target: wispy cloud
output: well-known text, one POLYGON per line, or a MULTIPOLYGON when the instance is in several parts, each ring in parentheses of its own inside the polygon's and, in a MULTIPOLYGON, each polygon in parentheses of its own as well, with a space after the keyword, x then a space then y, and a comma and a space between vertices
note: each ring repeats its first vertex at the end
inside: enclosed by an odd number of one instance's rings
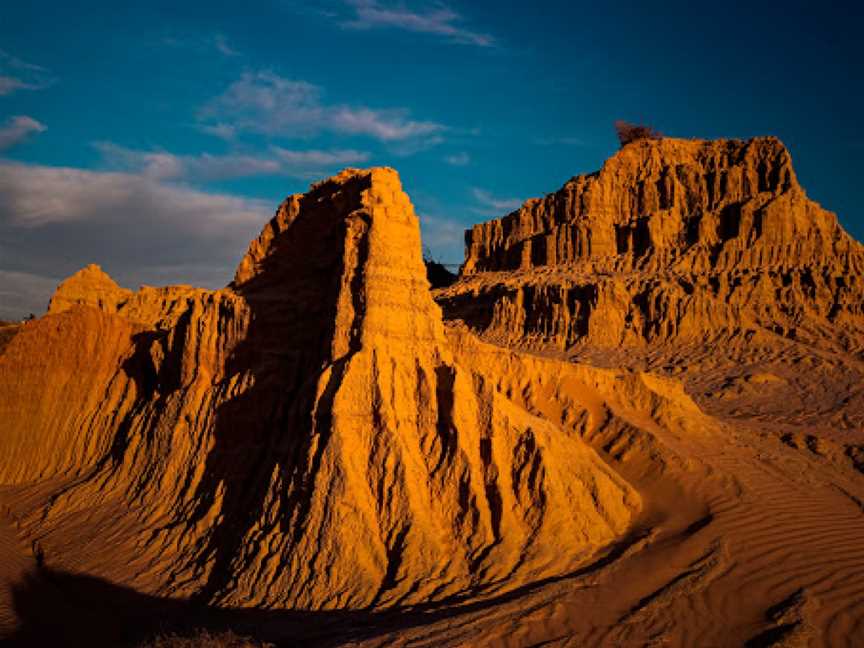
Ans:
POLYGON ((27 116, 13 116, 7 120, 6 124, 0 127, 0 151, 7 149, 19 143, 34 133, 44 132, 47 128, 43 124, 32 118, 27 116))
POLYGON ((42 90, 56 82, 47 69, 41 66, 26 62, 0 49, 0 96, 10 95, 19 90, 42 90))
POLYGON ((26 83, 20 79, 13 77, 0 75, 0 96, 3 96, 11 94, 20 89, 37 89, 31 85, 26 83))
POLYGON ((99 172, 73 168, 7 163, 0 163, 0 218, 4 223, 24 227, 36 227, 54 223, 116 221, 130 218, 132 214, 148 213, 144 220, 154 223, 177 219, 177 228, 184 230, 199 227, 213 234, 224 224, 250 218, 258 218, 271 209, 262 202, 231 196, 206 193, 185 187, 167 184, 147 175, 121 172, 99 172))
POLYGON ((221 94, 209 102, 200 112, 203 127, 225 129, 226 123, 238 130, 285 136, 306 136, 328 131, 351 135, 365 135, 387 143, 433 136, 447 130, 442 124, 412 119, 406 109, 377 110, 362 106, 329 105, 324 102, 321 88, 305 81, 290 80, 268 71, 245 73, 221 94))
POLYGON ((455 154, 449 155, 444 157, 444 161, 448 164, 454 166, 467 166, 471 161, 470 155, 465 152, 460 152, 455 154))
POLYGON ((16 294, 0 296, 2 305, 20 304, 22 315, 45 306, 56 277, 65 277, 92 261, 103 266, 123 285, 186 283, 216 287, 227 284, 249 240, 256 235, 273 211, 271 203, 222 193, 209 193, 160 181, 141 174, 91 171, 82 169, 0 162, 0 284, 16 294), (11 289, 5 282, 10 276, 16 281, 11 289))
POLYGON ((334 19, 339 17, 340 13, 336 10, 338 6, 343 4, 341 0, 321 0, 313 4, 303 0, 281 0, 280 6, 290 11, 293 15, 306 16, 321 17, 329 19, 334 19))
POLYGON ((435 134, 430 136, 407 139, 402 141, 388 144, 388 152, 399 157, 405 157, 414 155, 431 149, 443 143, 445 140, 443 136, 435 134))
POLYGON ((3 50, 0 50, 0 64, 7 68, 34 73, 46 73, 47 69, 42 66, 24 61, 14 56, 3 50))
POLYGON ((326 174, 335 168, 365 162, 370 157, 368 153, 351 149, 314 150, 292 150, 279 147, 271 147, 269 156, 238 154, 214 155, 207 153, 195 155, 179 155, 164 151, 143 151, 130 149, 108 142, 100 142, 95 144, 109 168, 139 174, 155 180, 183 180, 203 182, 225 179, 253 176, 272 176, 281 175, 302 178, 315 178, 326 174))
POLYGON ((217 51, 221 53, 222 55, 230 57, 236 56, 240 53, 229 45, 227 40, 222 34, 217 34, 214 38, 214 45, 217 51))
POLYGON ((465 226, 457 221, 447 218, 420 213, 420 220, 423 245, 431 250, 435 259, 445 263, 456 263, 461 262, 464 249, 465 226))
POLYGON ((389 5, 376 0, 346 0, 345 4, 353 10, 354 15, 341 23, 342 28, 359 30, 388 28, 435 35, 446 38, 449 42, 486 47, 495 45, 495 39, 490 34, 474 31, 462 26, 464 19, 461 15, 443 3, 437 2, 420 9, 413 9, 403 4, 389 5))
POLYGON ((161 44, 174 48, 178 48, 190 50, 199 54, 203 54, 215 52, 225 57, 236 57, 240 54, 229 42, 223 34, 219 33, 209 35, 189 34, 178 34, 170 32, 161 38, 161 44))
POLYGON ((203 132, 225 140, 233 140, 236 136, 236 128, 230 124, 222 123, 215 123, 217 124, 205 125, 200 125, 199 128, 203 132))
POLYGON ((53 277, 30 273, 0 270, 0 320, 13 320, 21 318, 29 314, 41 314, 46 308, 49 296, 59 284, 61 277, 53 277))
POLYGON ((272 147, 273 152, 283 164, 286 170, 296 172, 302 171, 304 177, 317 174, 316 170, 364 163, 370 158, 369 153, 350 149, 343 150, 339 149, 327 150, 291 150, 279 147, 272 147))
POLYGON ((192 155, 178 155, 164 151, 143 151, 130 149, 108 142, 99 142, 94 145, 100 152, 107 166, 112 169, 134 173, 156 180, 178 180, 183 179, 205 181, 259 175, 274 175, 280 172, 280 166, 277 160, 264 159, 243 155, 229 155, 219 156, 207 154, 192 155))
POLYGON ((488 191, 478 188, 472 188, 472 194, 475 200, 480 205, 471 209, 473 212, 484 215, 498 215, 511 212, 519 208, 523 201, 517 198, 502 198, 494 196, 488 191))
POLYGON ((407 111, 401 110, 394 110, 378 111, 362 107, 339 106, 328 109, 326 116, 327 127, 335 131, 350 134, 367 135, 386 142, 403 140, 431 134, 443 130, 443 126, 430 122, 423 122, 412 120, 407 117, 407 111))

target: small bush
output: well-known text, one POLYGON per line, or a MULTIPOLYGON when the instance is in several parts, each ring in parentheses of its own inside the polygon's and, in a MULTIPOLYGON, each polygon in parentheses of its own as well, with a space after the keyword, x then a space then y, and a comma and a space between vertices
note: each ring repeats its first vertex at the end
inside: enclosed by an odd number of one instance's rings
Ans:
POLYGON ((219 633, 211 633, 206 630, 201 630, 196 634, 189 636, 184 636, 173 634, 162 635, 154 638, 139 647, 142 648, 266 648, 273 644, 264 644, 249 638, 242 637, 230 631, 219 633))
POLYGON ((4 349, 19 331, 21 327, 13 323, 5 322, 0 322, 0 353, 2 353, 4 349))
POLYGON ((660 139, 663 137, 661 133, 649 126, 640 124, 635 124, 618 119, 615 123, 615 128, 621 147, 623 147, 632 142, 642 139, 660 139))

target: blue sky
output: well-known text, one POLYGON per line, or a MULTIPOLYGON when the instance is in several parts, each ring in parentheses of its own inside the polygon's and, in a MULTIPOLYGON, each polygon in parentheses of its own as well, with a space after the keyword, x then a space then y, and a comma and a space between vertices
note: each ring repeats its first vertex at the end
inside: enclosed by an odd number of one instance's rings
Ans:
POLYGON ((858 188, 864 165, 864 130, 861 123, 863 62, 858 37, 862 10, 824 2, 723 3, 707 9, 702 3, 448 2, 337 0, 316 3, 283 0, 257 3, 95 2, 7 3, 0 21, 0 318, 41 311, 56 282, 87 263, 98 262, 124 286, 185 282, 213 287, 226 284, 246 246, 281 199, 346 166, 391 165, 398 170, 423 222, 424 243, 444 262, 461 262, 463 228, 509 211, 526 198, 554 191, 573 175, 596 170, 617 147, 611 123, 618 118, 648 122, 668 135, 709 138, 776 134, 790 147, 802 185, 858 238, 864 238, 864 198, 858 188))

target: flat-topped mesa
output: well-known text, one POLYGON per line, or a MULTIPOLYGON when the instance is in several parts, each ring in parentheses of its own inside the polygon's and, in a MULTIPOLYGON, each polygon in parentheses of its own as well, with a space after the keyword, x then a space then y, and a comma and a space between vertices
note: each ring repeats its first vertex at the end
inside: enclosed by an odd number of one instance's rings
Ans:
POLYGON ((760 137, 747 141, 662 139, 633 141, 610 158, 598 173, 574 177, 560 190, 541 199, 528 200, 522 208, 502 218, 475 226, 466 233, 466 259, 463 274, 556 265, 576 265, 588 271, 624 271, 636 268, 700 270, 797 265, 845 255, 854 245, 838 225, 836 217, 808 200, 795 175, 787 148, 775 137, 760 137))
POLYGON ((548 345, 564 350, 578 345, 614 347, 727 338, 750 340, 756 330, 853 351, 864 338, 864 248, 844 231, 834 215, 807 198, 796 178, 788 151, 777 138, 765 137, 743 141, 639 140, 622 147, 597 173, 574 177, 561 190, 542 199, 529 200, 519 210, 500 219, 477 225, 466 233, 466 259, 460 281, 435 296, 449 319, 460 319, 497 342, 510 345, 548 345))

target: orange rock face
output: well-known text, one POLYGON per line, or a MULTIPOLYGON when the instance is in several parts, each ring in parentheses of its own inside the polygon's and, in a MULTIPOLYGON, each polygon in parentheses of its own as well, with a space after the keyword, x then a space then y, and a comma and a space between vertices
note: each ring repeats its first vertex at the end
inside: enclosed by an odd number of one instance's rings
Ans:
POLYGON ((132 296, 132 291, 121 288, 97 264, 91 264, 76 273, 61 283, 51 300, 48 307, 48 314, 55 314, 69 309, 78 304, 92 306, 109 312, 115 310, 132 296))
POLYGON ((745 142, 645 139, 631 143, 606 162, 598 173, 573 178, 561 190, 542 199, 528 200, 521 209, 503 218, 474 226, 467 238, 468 254, 463 273, 562 265, 584 265, 599 273, 637 269, 653 271, 663 268, 680 268, 694 271, 779 265, 792 261, 803 262, 820 261, 827 255, 846 256, 855 246, 839 228, 835 217, 807 199, 796 178, 787 149, 775 138, 758 138, 745 142))
POLYGON ((462 282, 438 297, 448 316, 457 317, 495 337, 566 348, 582 344, 610 347, 752 334, 761 330, 812 340, 835 337, 828 329, 848 326, 854 334, 840 344, 849 343, 861 333, 864 249, 841 229, 835 216, 808 199, 797 181, 787 149, 773 137, 746 141, 639 140, 623 148, 596 173, 571 179, 561 190, 544 198, 527 201, 521 209, 500 219, 474 226, 466 236, 467 250, 462 282))
POLYGON ((561 191, 471 230, 464 272, 453 286, 429 292, 417 217, 393 169, 347 170, 285 200, 244 256, 229 287, 213 291, 186 286, 122 288, 94 265, 61 283, 44 318, 4 329, 0 344, 0 634, 31 645, 120 645, 180 622, 217 630, 228 626, 281 645, 701 645, 855 645, 864 623, 864 515, 864 333, 862 248, 799 188, 784 146, 770 138, 746 142, 638 141, 625 147, 596 174, 573 179, 561 191))
MULTIPOLYGON (((50 498, 23 518, 53 564, 85 571, 149 592, 233 604, 315 608, 380 606, 432 601, 463 593, 492 592, 570 570, 625 531, 640 502, 639 495, 582 440, 512 401, 498 379, 497 359, 481 364, 454 351, 426 282, 416 216, 393 170, 348 171, 287 200, 242 260, 231 288, 213 292, 182 287, 126 291, 92 265, 63 283, 51 303, 50 314, 18 334, 0 359, 1 483, 50 498), (560 559, 559 538, 568 537, 569 556, 560 559)), ((527 366, 519 370, 520 381, 540 379, 541 369, 527 366)))

